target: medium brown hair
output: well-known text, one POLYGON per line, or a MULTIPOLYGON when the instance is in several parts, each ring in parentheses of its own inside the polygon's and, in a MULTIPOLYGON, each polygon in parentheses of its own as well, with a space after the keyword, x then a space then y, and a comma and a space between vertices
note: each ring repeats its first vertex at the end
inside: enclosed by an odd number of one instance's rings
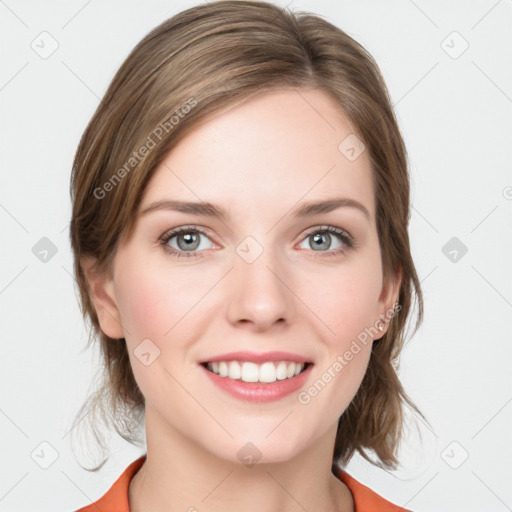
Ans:
POLYGON ((322 91, 334 99, 353 124, 370 157, 375 198, 377 231, 381 250, 384 280, 395 279, 399 271, 402 276, 398 300, 401 312, 392 318, 384 336, 374 342, 368 368, 354 399, 340 417, 332 462, 347 463, 356 451, 376 465, 391 468, 397 465, 396 452, 402 432, 405 404, 419 412, 406 394, 398 378, 394 364, 406 340, 406 323, 412 312, 413 293, 418 303, 415 333, 424 317, 422 293, 411 255, 408 235, 409 209, 409 175, 406 151, 383 78, 373 58, 362 46, 340 29, 319 16, 308 13, 295 13, 264 1, 224 0, 199 5, 177 14, 154 29, 135 47, 117 72, 81 138, 74 160, 71 181, 72 213, 70 235, 82 314, 90 323, 88 346, 98 339, 103 363, 100 385, 82 406, 77 415, 88 420, 100 446, 104 448, 97 420, 111 426, 130 443, 140 442, 139 430, 144 411, 144 398, 133 376, 124 338, 112 340, 101 331, 82 264, 85 256, 94 257, 97 271, 109 271, 117 248, 133 231, 137 210, 148 182, 159 163, 179 140, 208 116, 241 103, 262 92, 286 88, 308 88, 322 91), (373 451, 377 460, 368 457, 373 451))

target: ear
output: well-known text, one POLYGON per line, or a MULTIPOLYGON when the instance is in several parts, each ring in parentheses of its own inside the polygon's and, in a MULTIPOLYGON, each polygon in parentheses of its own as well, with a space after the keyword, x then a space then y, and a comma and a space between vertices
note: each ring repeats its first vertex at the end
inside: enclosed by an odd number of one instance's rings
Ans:
POLYGON ((101 330, 105 334, 111 338, 118 339, 124 338, 124 332, 121 323, 121 319, 114 291, 114 283, 110 272, 105 272, 99 273, 92 268, 97 259, 90 257, 82 257, 80 261, 83 270, 89 287, 89 292, 97 314, 101 330))
POLYGON ((379 332, 379 336, 381 337, 386 333, 392 318, 398 311, 396 305, 398 304, 400 288, 403 276, 402 269, 399 269, 393 277, 389 278, 384 282, 378 302, 378 319, 375 324, 378 326, 382 326, 382 331, 379 332))

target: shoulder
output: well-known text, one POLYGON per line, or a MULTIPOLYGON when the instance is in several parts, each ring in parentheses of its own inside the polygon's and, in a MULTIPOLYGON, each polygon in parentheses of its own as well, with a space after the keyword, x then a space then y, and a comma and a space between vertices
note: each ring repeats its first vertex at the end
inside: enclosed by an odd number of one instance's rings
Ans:
POLYGON ((336 469, 336 474, 341 481, 348 487, 353 497, 355 505, 355 512, 411 512, 404 508, 393 504, 376 493, 366 486, 357 481, 357 480, 342 469, 336 469))
POLYGON ((128 492, 130 481, 143 464, 147 455, 143 455, 128 466, 104 495, 99 499, 93 503, 77 510, 76 512, 98 512, 99 509, 102 512, 130 512, 128 496, 128 492))

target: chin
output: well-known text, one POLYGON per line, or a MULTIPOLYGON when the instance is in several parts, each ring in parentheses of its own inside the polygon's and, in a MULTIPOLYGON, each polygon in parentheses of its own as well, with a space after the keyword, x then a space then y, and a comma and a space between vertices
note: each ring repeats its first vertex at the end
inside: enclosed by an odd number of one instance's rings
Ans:
POLYGON ((224 450, 219 450, 219 444, 211 448, 213 453, 218 457, 237 464, 245 465, 249 467, 255 464, 269 464, 287 462, 298 456, 306 447, 306 441, 297 439, 291 436, 289 431, 284 430, 280 435, 275 432, 266 437, 270 430, 266 429, 262 435, 262 430, 252 435, 249 431, 237 437, 226 445, 224 450))

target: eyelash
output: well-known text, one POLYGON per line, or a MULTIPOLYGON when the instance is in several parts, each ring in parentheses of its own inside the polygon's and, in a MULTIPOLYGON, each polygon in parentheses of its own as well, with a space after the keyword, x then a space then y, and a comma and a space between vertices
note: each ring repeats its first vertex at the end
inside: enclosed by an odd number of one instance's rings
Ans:
MULTIPOLYGON (((344 253, 348 250, 355 248, 357 245, 355 240, 349 233, 342 229, 332 226, 318 226, 307 230, 303 240, 314 234, 319 234, 330 233, 337 235, 344 245, 344 247, 333 250, 325 251, 314 251, 324 253, 321 257, 337 256, 344 253)), ((170 247, 168 243, 171 239, 180 234, 185 233, 199 233, 209 238, 208 234, 200 228, 196 226, 186 226, 177 228, 171 230, 166 233, 160 238, 159 242, 165 251, 174 256, 179 257, 201 257, 201 251, 197 252, 180 251, 170 247)))

